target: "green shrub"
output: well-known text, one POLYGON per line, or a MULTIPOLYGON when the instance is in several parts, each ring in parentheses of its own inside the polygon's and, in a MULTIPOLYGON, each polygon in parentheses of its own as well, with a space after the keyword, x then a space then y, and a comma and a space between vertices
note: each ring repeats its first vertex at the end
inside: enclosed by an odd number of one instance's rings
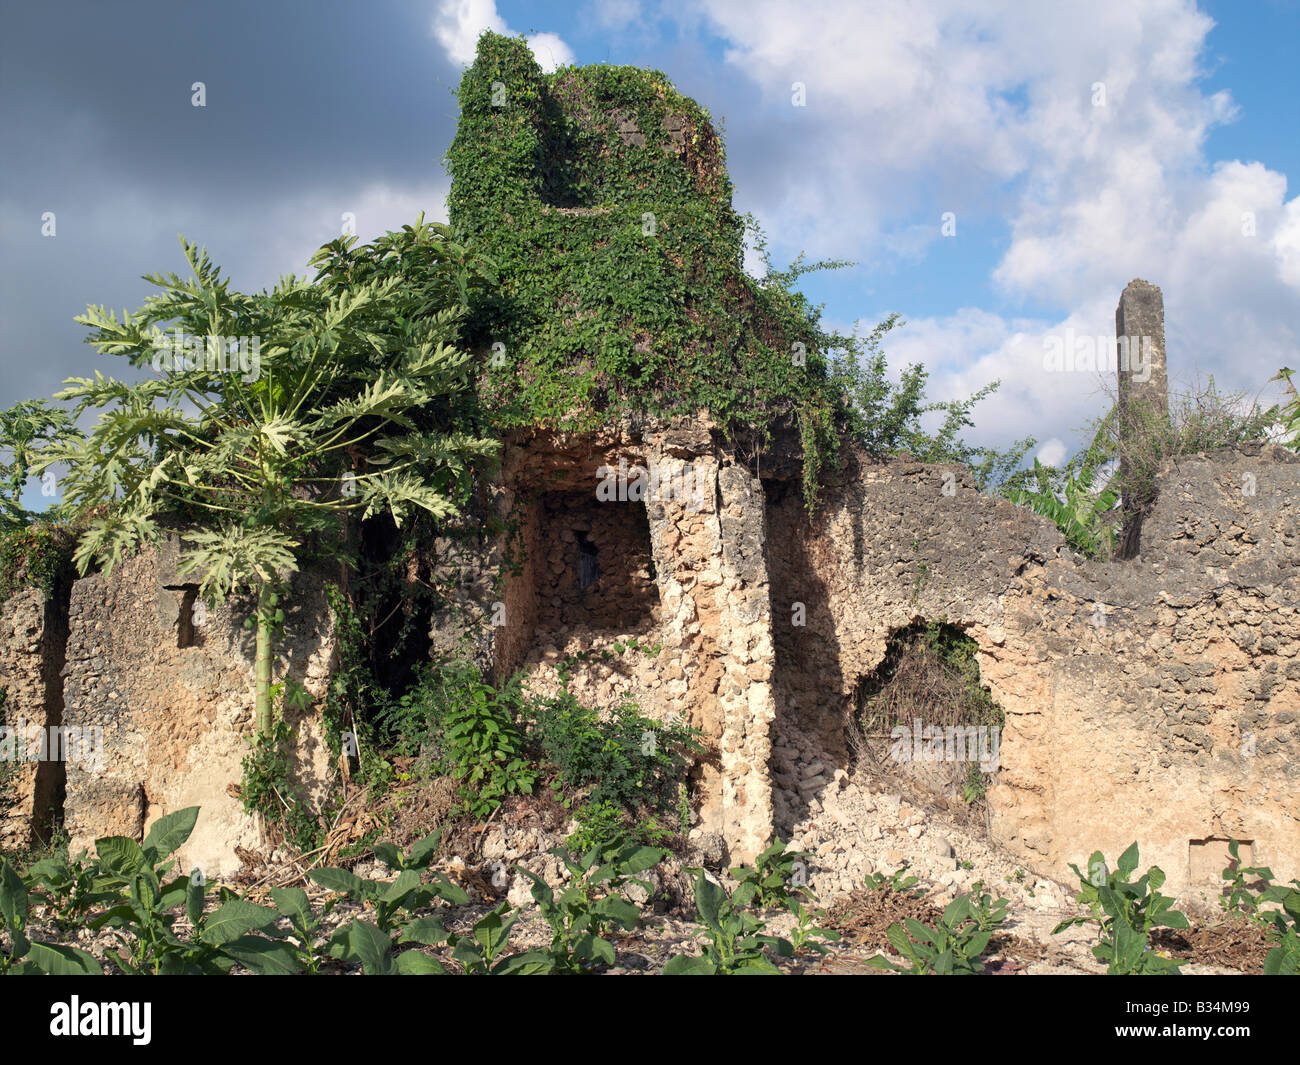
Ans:
POLYGON ((867 962, 875 967, 913 975, 968 975, 982 973, 984 966, 977 960, 988 948, 989 941, 1006 918, 1007 899, 999 899, 995 902, 987 895, 974 896, 962 893, 946 907, 937 925, 932 928, 912 918, 906 919, 903 925, 894 924, 887 929, 886 936, 890 943, 910 964, 899 965, 878 954, 867 962))
POLYGON ((681 724, 660 722, 644 714, 634 703, 624 703, 611 708, 605 721, 596 708, 583 707, 571 693, 566 692, 555 698, 536 702, 530 708, 534 737, 544 759, 559 770, 561 785, 573 792, 585 792, 588 803, 607 803, 628 811, 648 810, 659 813, 675 808, 679 783, 684 780, 691 757, 702 752, 697 731, 681 724))
POLYGON ((636 876, 658 865, 668 855, 660 849, 627 844, 608 847, 597 846, 578 856, 560 847, 550 851, 561 860, 569 874, 567 885, 561 890, 554 889, 539 876, 521 867, 515 867, 533 882, 531 893, 541 915, 552 929, 552 942, 546 952, 534 952, 531 960, 545 961, 547 973, 585 973, 598 963, 615 964, 615 952, 607 937, 616 929, 631 931, 640 921, 639 909, 623 894, 624 885, 635 884, 649 892, 652 886, 636 876))
POLYGON ((1181 963, 1159 955, 1150 948, 1147 937, 1157 927, 1184 929, 1189 927, 1186 916, 1171 908, 1175 900, 1158 893, 1166 878, 1162 870, 1153 866, 1135 882, 1128 879, 1139 863, 1139 845, 1135 842, 1120 856, 1116 871, 1110 872, 1100 850, 1090 857, 1087 876, 1075 865, 1070 865, 1080 880, 1079 901, 1091 910, 1092 916, 1071 918, 1056 925, 1053 935, 1075 925, 1097 923, 1101 941, 1093 949, 1094 956, 1107 964, 1107 974, 1128 975, 1178 975, 1181 963))
POLYGON ((787 850, 784 842, 778 836, 773 843, 758 855, 753 866, 739 866, 731 869, 731 875, 741 884, 752 884, 754 888, 754 904, 762 908, 786 907, 793 898, 800 896, 812 898, 813 894, 806 884, 808 854, 801 851, 787 850))
POLYGON ((499 691, 484 683, 465 687, 459 702, 448 710, 437 734, 440 767, 456 781, 461 811, 479 818, 489 816, 509 794, 531 794, 538 775, 526 753, 524 736, 514 720, 521 700, 518 679, 499 691))
POLYGON ((704 938, 703 954, 698 957, 679 955, 672 958, 662 971, 666 975, 778 975, 782 972, 768 957, 769 950, 781 957, 792 957, 795 950, 791 941, 765 933, 766 922, 749 911, 758 889, 753 882, 741 884, 731 895, 721 886, 708 878, 704 870, 695 870, 695 900, 704 938))

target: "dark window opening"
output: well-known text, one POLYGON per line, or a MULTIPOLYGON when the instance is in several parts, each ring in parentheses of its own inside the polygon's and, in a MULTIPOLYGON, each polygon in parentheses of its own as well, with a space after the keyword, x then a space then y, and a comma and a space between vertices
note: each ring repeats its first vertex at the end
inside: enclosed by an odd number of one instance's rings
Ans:
POLYGON ((201 627, 206 615, 206 607, 198 598, 199 584, 186 584, 166 587, 170 590, 178 593, 178 613, 176 627, 178 648, 188 648, 202 645, 201 627))
POLYGON ((584 533, 578 532, 575 537, 579 552, 579 585, 583 590, 596 583, 600 575, 597 549, 584 533))

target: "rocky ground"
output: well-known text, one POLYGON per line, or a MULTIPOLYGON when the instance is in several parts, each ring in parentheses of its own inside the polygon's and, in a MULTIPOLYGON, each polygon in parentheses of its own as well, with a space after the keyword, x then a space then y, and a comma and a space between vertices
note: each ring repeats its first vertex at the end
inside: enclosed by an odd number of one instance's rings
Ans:
MULTIPOLYGON (((844 937, 825 957, 812 952, 780 963, 791 974, 879 973, 865 960, 889 948, 884 934, 889 925, 911 916, 930 924, 957 894, 983 890, 1009 901, 1008 917, 987 958, 990 974, 1100 974, 1105 968, 1089 952, 1094 940, 1091 926, 1051 935, 1058 922, 1079 912, 1070 886, 1029 872, 991 846, 977 819, 904 796, 903 790, 862 770, 850 775, 809 742, 787 737, 775 752, 776 808, 780 836, 807 856, 806 879, 825 915, 819 923, 844 937), (904 894, 869 888, 867 876, 904 870, 919 879, 914 889, 904 894)), ((576 828, 563 806, 545 795, 510 800, 485 825, 450 824, 434 868, 462 886, 472 901, 446 922, 450 930, 463 932, 502 899, 525 911, 513 930, 510 950, 521 951, 549 944, 550 929, 531 906, 530 881, 513 869, 517 863, 558 886, 565 877, 560 860, 548 852, 576 828)), ((722 840, 696 828, 679 854, 645 875, 653 891, 633 893, 644 914, 641 928, 615 942, 618 974, 655 974, 676 954, 698 952, 691 867, 702 867, 729 884, 722 840)), ((1209 914, 1190 932, 1161 934, 1156 948, 1187 960, 1185 974, 1259 972, 1267 944, 1254 926, 1209 914)), ((439 822, 451 804, 445 781, 402 788, 388 799, 393 842, 405 846, 439 822)), ((331 896, 302 875, 306 862, 279 851, 266 863, 250 855, 237 888, 260 902, 273 884, 303 886, 317 903, 331 896)), ((362 855, 351 864, 356 875, 381 879, 393 875, 371 855, 362 855)), ((82 929, 72 940, 102 958, 112 938, 82 929)), ((325 932, 360 914, 359 905, 340 902, 325 921, 325 932)), ((768 932, 787 936, 795 922, 787 912, 769 911, 768 932)))

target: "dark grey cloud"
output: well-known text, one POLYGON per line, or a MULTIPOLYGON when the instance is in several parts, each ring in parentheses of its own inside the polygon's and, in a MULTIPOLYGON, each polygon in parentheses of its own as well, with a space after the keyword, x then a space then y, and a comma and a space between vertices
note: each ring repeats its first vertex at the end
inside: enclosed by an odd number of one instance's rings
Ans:
POLYGON ((454 131, 458 74, 429 33, 429 5, 409 2, 165 3, 55 2, 6 5, 0 23, 0 324, 2 331, 0 405, 55 391, 63 377, 113 365, 81 343, 85 331, 71 320, 90 303, 136 307, 148 290, 141 273, 184 269, 176 233, 203 242, 240 288, 262 287, 283 273, 302 272, 311 247, 338 234, 342 211, 354 211, 363 238, 401 221, 421 207, 437 212, 444 183, 441 157, 454 131), (54 211, 58 235, 42 236, 42 215, 54 211), (193 107, 191 85, 205 84, 206 107, 193 107))

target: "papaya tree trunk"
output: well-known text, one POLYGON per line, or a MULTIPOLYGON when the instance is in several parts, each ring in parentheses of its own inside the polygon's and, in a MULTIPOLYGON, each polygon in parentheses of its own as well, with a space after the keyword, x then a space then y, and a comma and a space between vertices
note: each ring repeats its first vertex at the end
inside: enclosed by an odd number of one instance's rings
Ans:
POLYGON ((255 686, 255 715, 258 734, 264 736, 271 735, 273 725, 271 699, 271 642, 274 610, 271 586, 267 581, 259 585, 256 618, 255 686))

